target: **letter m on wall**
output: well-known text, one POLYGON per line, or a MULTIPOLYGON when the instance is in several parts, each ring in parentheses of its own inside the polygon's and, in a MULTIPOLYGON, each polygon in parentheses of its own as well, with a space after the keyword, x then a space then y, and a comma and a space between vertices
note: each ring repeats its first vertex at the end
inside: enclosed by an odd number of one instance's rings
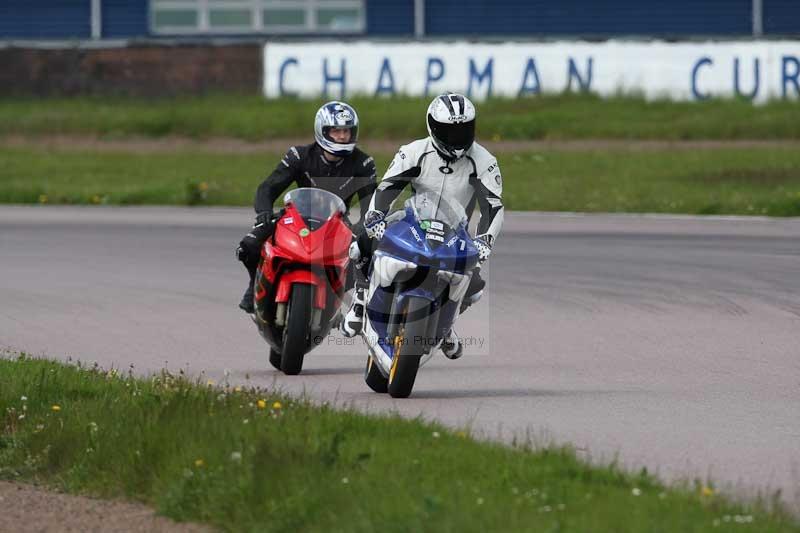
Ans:
POLYGON ((494 60, 493 58, 489 58, 482 71, 479 71, 474 58, 469 58, 469 75, 467 92, 467 96, 473 97, 473 84, 480 88, 486 79, 488 82, 488 87, 486 91, 486 96, 489 97, 492 95, 493 81, 493 70, 494 60))

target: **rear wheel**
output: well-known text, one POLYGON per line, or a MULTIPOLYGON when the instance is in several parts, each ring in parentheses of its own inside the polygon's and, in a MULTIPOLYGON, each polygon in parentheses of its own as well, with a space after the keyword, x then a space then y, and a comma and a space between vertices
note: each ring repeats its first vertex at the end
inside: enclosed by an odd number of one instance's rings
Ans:
POLYGON ((303 284, 295 284, 292 288, 287 312, 286 325, 284 329, 280 368, 286 375, 295 375, 301 372, 305 353, 308 347, 308 340, 310 332, 314 293, 315 288, 311 285, 303 284))
POLYGON ((274 349, 275 348, 270 348, 269 357, 269 361, 272 366, 277 370, 281 370, 281 358, 282 358, 281 354, 274 349))
POLYGON ((394 339, 394 353, 388 380, 388 393, 394 398, 407 398, 411 393, 419 367, 420 361, 425 352, 430 301, 422 298, 411 296, 407 298, 403 320, 394 339))
POLYGON ((384 377, 380 371, 377 364, 376 364, 371 356, 368 356, 365 371, 365 383, 374 391, 380 393, 386 393, 388 389, 388 378, 384 377))

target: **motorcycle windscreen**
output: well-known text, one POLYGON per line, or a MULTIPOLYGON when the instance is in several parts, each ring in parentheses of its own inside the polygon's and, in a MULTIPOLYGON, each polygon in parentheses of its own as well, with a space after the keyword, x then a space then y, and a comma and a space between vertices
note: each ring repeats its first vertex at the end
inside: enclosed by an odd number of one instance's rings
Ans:
POLYGON ((438 221, 443 223, 452 228, 456 228, 462 224, 467 224, 467 218, 464 207, 458 202, 443 196, 430 192, 416 193, 415 195, 405 201, 405 207, 413 210, 415 217, 418 221, 438 221))
POLYGON ((316 230, 332 217, 338 214, 346 214, 346 207, 343 200, 338 196, 327 191, 315 188, 299 188, 288 192, 284 197, 284 204, 287 205, 291 203, 304 219, 308 228, 312 231, 316 230))

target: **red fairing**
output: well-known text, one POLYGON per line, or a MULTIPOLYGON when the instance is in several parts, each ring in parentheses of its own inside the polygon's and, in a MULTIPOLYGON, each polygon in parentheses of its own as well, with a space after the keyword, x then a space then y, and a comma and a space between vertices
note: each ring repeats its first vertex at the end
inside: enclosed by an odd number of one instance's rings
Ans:
POLYGON ((301 215, 289 204, 283 217, 277 222, 275 232, 274 241, 278 244, 272 247, 273 256, 282 256, 290 261, 312 265, 326 266, 330 265, 342 268, 347 264, 349 247, 352 239, 352 234, 339 215, 331 218, 316 230, 309 232, 306 236, 301 236, 301 232, 308 229, 301 215))
MULTIPOLYGON (((292 284, 297 283, 311 284, 317 287, 314 306, 323 310, 327 303, 327 293, 332 291, 331 295, 337 302, 344 288, 349 247, 352 240, 352 233, 340 216, 334 216, 313 232, 308 228, 305 221, 291 203, 286 207, 284 215, 277 221, 273 238, 266 242, 262 250, 262 273, 269 285, 277 285, 275 292, 275 303, 286 303, 290 297, 292 284)), ((256 295, 258 301, 267 296, 268 289, 259 282, 256 295)))

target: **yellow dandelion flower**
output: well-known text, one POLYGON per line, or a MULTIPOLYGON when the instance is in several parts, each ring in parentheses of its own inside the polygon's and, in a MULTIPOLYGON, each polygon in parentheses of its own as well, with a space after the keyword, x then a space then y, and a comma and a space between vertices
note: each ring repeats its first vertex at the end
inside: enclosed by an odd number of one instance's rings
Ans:
POLYGON ((52 404, 51 410, 55 412, 59 412, 61 409, 61 407, 59 405, 55 404, 53 406, 52 404))
POLYGON ((266 401, 262 399, 260 399, 257 401, 257 405, 258 409, 265 409, 267 405, 266 401))
POLYGON ((273 409, 278 410, 282 408, 282 404, 278 401, 275 401, 272 406, 273 409))
POLYGON ((237 386, 233 388, 234 392, 238 393, 242 391, 242 388, 239 386, 237 386))
POLYGON ((705 486, 703 486, 701 490, 701 495, 705 497, 710 497, 714 495, 715 493, 713 489, 709 487, 705 486))
POLYGON ((194 462, 195 467, 200 468, 204 466, 205 464, 203 459, 196 459, 194 462))
POLYGON ((45 194, 40 194, 38 200, 40 204, 46 204, 48 201, 48 196, 45 194))
POLYGON ((209 187, 208 183, 204 182, 201 182, 198 187, 199 190, 202 191, 206 191, 210 188, 209 187))
POLYGON ((214 385, 214 381, 210 379, 208 380, 207 381, 207 386, 211 387, 212 386, 214 385))

